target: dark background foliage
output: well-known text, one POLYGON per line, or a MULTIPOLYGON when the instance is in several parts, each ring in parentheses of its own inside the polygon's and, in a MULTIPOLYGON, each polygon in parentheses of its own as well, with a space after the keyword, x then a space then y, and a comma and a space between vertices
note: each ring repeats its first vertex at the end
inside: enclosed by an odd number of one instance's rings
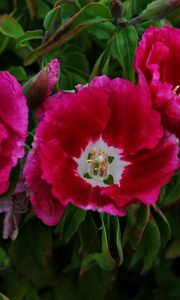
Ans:
MULTIPOLYGON (((138 300, 180 300, 180 206, 178 202, 180 194, 180 176, 178 172, 169 184, 162 189, 160 199, 155 207, 148 208, 144 205, 131 205, 126 217, 118 218, 99 213, 86 212, 72 206, 67 208, 61 221, 56 227, 50 228, 46 226, 34 216, 31 209, 24 215, 19 231, 18 238, 14 241, 0 239, 0 295, 0 299, 6 299, 3 294, 12 300, 70 300, 74 299, 99 300, 107 299, 138 300)), ((0 69, 10 71, 23 85, 53 58, 59 58, 61 65, 59 82, 56 89, 71 90, 78 83, 84 84, 96 75, 106 74, 111 77, 120 76, 136 82, 136 78, 133 68, 133 57, 138 42, 146 28, 151 25, 162 27, 166 21, 177 27, 180 27, 180 8, 176 9, 169 14, 164 8, 162 1, 159 15, 147 14, 146 7, 153 1, 147 0, 134 0, 118 1, 116 5, 107 0, 96 1, 74 0, 57 1, 53 0, 9 0, 0 2, 0 69), (138 17, 145 10, 144 16, 139 21, 138 17)), ((35 125, 32 111, 30 117, 29 135, 27 140, 26 149, 30 149, 35 125)), ((12 187, 17 179, 17 171, 11 175, 12 187)), ((1 221, 0 232, 3 230, 1 221)), ((0 215, 2 222, 4 216, 0 215)))

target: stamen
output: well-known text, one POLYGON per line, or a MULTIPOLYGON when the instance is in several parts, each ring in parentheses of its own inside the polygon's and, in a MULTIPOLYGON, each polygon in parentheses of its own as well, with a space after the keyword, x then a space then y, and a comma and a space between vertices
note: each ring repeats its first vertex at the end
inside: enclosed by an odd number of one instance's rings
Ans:
POLYGON ((108 157, 106 153, 104 152, 102 148, 96 149, 96 147, 93 147, 92 152, 88 154, 87 162, 90 164, 89 169, 90 176, 101 178, 106 178, 108 174, 108 157))
POLYGON ((78 165, 77 174, 79 175, 92 186, 106 187, 113 184, 120 184, 120 180, 124 169, 130 162, 124 161, 121 157, 121 150, 112 146, 108 146, 101 138, 94 143, 90 142, 82 152, 79 158, 75 159, 78 165))

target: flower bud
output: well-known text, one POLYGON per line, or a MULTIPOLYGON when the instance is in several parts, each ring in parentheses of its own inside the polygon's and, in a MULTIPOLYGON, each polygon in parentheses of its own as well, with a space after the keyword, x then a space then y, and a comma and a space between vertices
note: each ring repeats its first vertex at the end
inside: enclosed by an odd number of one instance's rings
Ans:
POLYGON ((51 92, 58 81, 59 75, 59 62, 57 59, 53 59, 51 62, 36 75, 27 82, 24 86, 24 93, 27 99, 27 102, 29 109, 34 109, 40 106, 46 98, 47 96, 51 94, 51 92))
POLYGON ((29 108, 32 109, 34 109, 41 105, 44 100, 46 97, 48 89, 48 73, 47 68, 45 68, 42 70, 25 84, 24 87, 24 93, 27 99, 27 103, 29 108))
POLYGON ((122 1, 120 0, 112 0, 109 6, 112 14, 113 18, 116 20, 120 18, 121 18, 122 12, 122 7, 123 9, 122 5, 122 1))
POLYGON ((145 10, 144 9, 140 15, 140 17, 143 19, 161 19, 167 16, 172 13, 175 9, 179 7, 180 3, 180 0, 165 0, 167 1, 161 0, 157 0, 155 1, 154 1, 147 6, 145 10))

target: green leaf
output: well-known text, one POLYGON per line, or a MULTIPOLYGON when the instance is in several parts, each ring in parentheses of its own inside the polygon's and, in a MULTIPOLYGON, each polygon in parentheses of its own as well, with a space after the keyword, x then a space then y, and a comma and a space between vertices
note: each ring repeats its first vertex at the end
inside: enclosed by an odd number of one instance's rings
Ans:
POLYGON ((154 261, 155 260, 160 249, 161 241, 160 233, 157 225, 153 219, 151 219, 147 224, 144 231, 142 238, 136 249, 131 261, 130 266, 132 267, 138 263, 138 262, 142 260, 143 266, 141 270, 141 274, 145 273, 146 272, 151 268, 154 261))
POLYGON ((55 33, 58 28, 61 24, 62 20, 62 9, 60 5, 58 5, 53 8, 53 9, 49 11, 45 18, 43 23, 44 27, 48 32, 52 34, 55 33))
POLYGON ((180 239, 176 240, 174 240, 170 245, 167 250, 166 254, 166 258, 169 259, 176 259, 174 258, 180 257, 180 239))
POLYGON ((170 21, 173 25, 174 26, 179 28, 180 26, 180 6, 177 10, 176 8, 176 11, 168 17, 168 21, 169 19, 170 21))
POLYGON ((110 57, 111 56, 110 49, 108 48, 106 48, 101 54, 95 63, 91 74, 90 77, 90 79, 94 78, 96 76, 106 74, 108 73, 110 57))
POLYGON ((23 276, 28 278, 36 287, 42 287, 48 283, 50 279, 51 273, 51 269, 48 263, 48 258, 50 257, 52 244, 51 243, 51 233, 50 228, 41 223, 42 222, 35 218, 31 218, 21 229, 17 238, 12 244, 10 250, 10 258, 13 265, 23 276))
POLYGON ((41 300, 40 297, 39 297, 37 292, 36 289, 29 285, 26 291, 26 298, 24 299, 29 300, 41 300))
POLYGON ((130 243, 132 248, 135 249, 140 241, 150 216, 150 210, 148 206, 144 205, 131 205, 131 206, 128 210, 128 212, 126 216, 126 225, 123 236, 123 246, 125 246, 128 242, 130 243))
POLYGON ((80 225, 85 219, 86 215, 86 211, 76 207, 72 205, 69 205, 66 209, 64 214, 60 222, 56 228, 56 233, 59 233, 60 235, 60 239, 61 239, 66 242, 66 243, 70 241, 73 236, 77 231, 80 225))
POLYGON ((132 81, 133 82, 135 82, 135 74, 133 66, 133 62, 136 46, 137 48, 138 36, 136 30, 133 26, 129 26, 116 32, 112 40, 111 50, 112 54, 112 56, 116 59, 123 69, 123 77, 132 81))
POLYGON ((95 263, 99 265, 102 269, 106 270, 111 271, 122 264, 123 260, 123 255, 121 241, 121 237, 120 226, 118 218, 116 217, 105 214, 101 214, 102 229, 101 242, 101 252, 92 253, 88 255, 83 259, 80 273, 81 275, 92 267, 95 263))
POLYGON ((15 76, 18 81, 23 81, 27 80, 28 75, 27 74, 25 70, 22 66, 12 66, 8 68, 7 71, 11 73, 11 74, 15 76))
POLYGON ((160 19, 164 18, 174 12, 178 8, 180 3, 179 2, 178 0, 166 0, 168 1, 160 0, 156 0, 148 4, 147 7, 141 12, 139 17, 142 19, 148 19, 152 20, 157 19, 161 20, 160 19))
POLYGON ((138 15, 141 11, 145 9, 149 3, 153 2, 155 0, 137 0, 139 1, 135 0, 131 0, 132 10, 133 11, 132 14, 134 15, 138 15))
POLYGON ((8 15, 0 15, 0 32, 4 35, 12 38, 16 38, 24 32, 21 26, 12 16, 8 15))
POLYGON ((24 44, 22 44, 30 40, 38 39, 42 39, 43 37, 43 30, 37 29, 39 30, 27 31, 24 33, 20 35, 16 38, 16 48, 17 48, 23 45, 24 47, 24 44))
POLYGON ((8 38, 10 37, 3 35, 1 32, 0 34, 0 42, 1 40, 0 47, 0 54, 5 50, 8 44, 10 39, 8 38))
POLYGON ((91 211, 88 211, 87 213, 85 222, 81 223, 80 228, 79 226, 78 232, 80 240, 80 246, 78 251, 80 255, 81 258, 84 258, 88 254, 90 253, 99 251, 101 249, 100 247, 100 243, 98 235, 98 229, 94 219, 91 211), (89 238, 89 233, 91 234, 91 238, 89 238))
POLYGON ((47 14, 48 13, 50 9, 49 5, 44 2, 46 1, 40 0, 36 1, 35 0, 36 8, 36 15, 38 19, 44 19, 47 14))
POLYGON ((0 268, 6 268, 10 266, 10 261, 8 256, 2 247, 0 247, 0 268))
POLYGON ((173 204, 179 200, 180 194, 180 171, 178 171, 176 175, 171 179, 170 183, 164 186, 161 190, 160 198, 159 203, 164 206, 168 206, 173 204))
POLYGON ((87 29, 87 32, 94 36, 99 40, 110 40, 113 34, 115 33, 116 29, 115 25, 110 22, 106 21, 105 22, 96 24, 91 26, 87 29))
POLYGON ((97 24, 105 21, 109 21, 111 18, 109 9, 105 6, 101 4, 97 3, 89 3, 68 20, 65 24, 62 24, 55 34, 50 37, 47 41, 47 42, 42 45, 34 50, 30 54, 25 60, 24 65, 28 65, 32 63, 40 57, 58 47, 62 45, 68 41, 73 38, 83 30, 94 24, 97 24))
POLYGON ((161 238, 161 246, 164 248, 169 240, 171 236, 171 228, 169 223, 167 219, 160 209, 155 205, 153 205, 152 213, 158 227, 160 232, 161 238))

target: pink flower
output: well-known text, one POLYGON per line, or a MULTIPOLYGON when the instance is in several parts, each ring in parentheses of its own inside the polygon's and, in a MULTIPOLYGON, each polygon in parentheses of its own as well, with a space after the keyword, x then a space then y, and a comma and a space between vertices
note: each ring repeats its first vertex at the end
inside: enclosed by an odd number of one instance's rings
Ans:
POLYGON ((163 126, 170 131, 176 134, 179 139, 180 137, 180 62, 180 30, 176 28, 172 28, 166 25, 162 28, 151 27, 146 30, 137 49, 135 59, 135 68, 138 74, 140 85, 144 88, 148 89, 147 82, 150 88, 154 108, 160 112, 162 119, 163 126))
POLYGON ((25 98, 22 92, 22 87, 12 75, 7 72, 0 72, 0 95, 1 99, 0 104, 0 194, 6 192, 9 186, 9 177, 12 169, 17 163, 19 158, 23 157, 24 151, 24 144, 26 136, 27 130, 28 115, 28 111, 25 98))
POLYGON ((25 168, 25 175, 27 183, 31 191, 31 201, 37 216, 49 225, 56 224, 61 216, 63 209, 69 202, 81 208, 96 210, 120 216, 125 214, 126 209, 133 201, 139 201, 149 205, 157 201, 160 189, 163 184, 167 183, 179 165, 177 139, 172 136, 166 136, 161 126, 159 113, 153 110, 150 100, 140 87, 136 86, 125 80, 118 78, 111 80, 105 76, 95 78, 87 87, 79 87, 78 93, 61 95, 45 113, 36 130, 35 139, 33 149, 28 156, 25 168))

